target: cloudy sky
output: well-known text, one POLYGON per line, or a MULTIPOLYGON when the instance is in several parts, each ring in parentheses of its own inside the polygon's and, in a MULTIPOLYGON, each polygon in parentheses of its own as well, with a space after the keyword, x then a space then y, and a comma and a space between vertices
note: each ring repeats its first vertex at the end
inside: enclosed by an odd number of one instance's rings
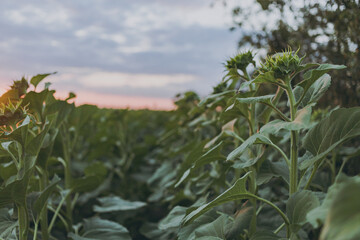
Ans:
POLYGON ((229 5, 225 8, 220 0, 76 0, 64 0, 60 1, 46 0, 0 0, 0 89, 4 90, 14 80, 24 75, 29 77, 38 73, 59 72, 48 79, 61 96, 73 90, 78 96, 78 103, 97 103, 106 107, 143 106, 155 108, 169 108, 175 94, 193 89, 203 96, 207 94, 223 75, 223 62, 237 51, 237 42, 240 32, 230 32, 228 28, 232 26, 231 9, 238 1, 228 1, 229 5))

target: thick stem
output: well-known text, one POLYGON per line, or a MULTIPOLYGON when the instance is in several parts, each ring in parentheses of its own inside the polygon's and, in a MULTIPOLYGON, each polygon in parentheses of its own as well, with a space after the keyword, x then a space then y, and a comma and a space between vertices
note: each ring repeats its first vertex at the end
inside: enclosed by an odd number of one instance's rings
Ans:
MULTIPOLYGON (((290 165, 290 182, 289 195, 291 195, 297 191, 298 179, 298 168, 297 164, 298 160, 298 131, 291 131, 291 144, 290 165)), ((287 86, 286 90, 289 100, 290 106, 291 118, 292 122, 295 119, 296 115, 297 109, 295 105, 296 104, 294 95, 289 80, 287 86)))
MULTIPOLYGON (((250 136, 254 134, 255 132, 255 103, 251 103, 250 105, 249 118, 249 122, 250 128, 249 130, 250 136)), ((244 69, 242 70, 246 77, 246 80, 250 82, 252 80, 251 77, 246 69, 244 69)), ((256 90, 253 85, 252 83, 249 85, 250 91, 252 91, 256 90)), ((254 95, 255 93, 251 94, 254 95)))
MULTIPOLYGON (((252 136, 255 132, 255 123, 256 125, 255 116, 255 103, 251 103, 249 107, 249 120, 248 118, 249 126, 249 136, 252 136)), ((256 199, 250 199, 253 208, 253 212, 252 217, 250 221, 250 226, 249 230, 251 236, 253 234, 256 232, 257 218, 257 213, 256 215, 257 209, 257 204, 256 199)), ((256 181, 256 177, 255 170, 252 170, 250 176, 250 180, 249 191, 253 194, 255 195, 257 186, 256 181)), ((251 77, 245 67, 245 69, 242 70, 246 77, 246 80, 250 82, 252 80, 251 77)), ((250 84, 249 87, 250 87, 250 91, 254 91, 255 90, 253 84, 250 84)), ((256 94, 254 92, 252 95, 256 94)))

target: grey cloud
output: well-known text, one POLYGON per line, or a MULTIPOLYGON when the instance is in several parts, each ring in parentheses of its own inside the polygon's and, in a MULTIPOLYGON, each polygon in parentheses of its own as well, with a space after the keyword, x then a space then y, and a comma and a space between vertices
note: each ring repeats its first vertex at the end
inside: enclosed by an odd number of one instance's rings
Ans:
MULTIPOLYGON (((126 87, 118 88, 91 88, 79 83, 75 79, 70 82, 55 82, 54 86, 64 90, 88 90, 103 93, 160 97, 172 97, 178 92, 190 89, 198 90, 202 95, 209 91, 212 85, 219 81, 223 70, 222 63, 236 48, 236 36, 230 33, 224 25, 223 29, 193 25, 185 27, 180 25, 167 26, 163 29, 156 29, 145 31, 139 31, 135 28, 130 28, 124 24, 125 18, 123 13, 131 11, 141 5, 146 6, 149 2, 148 0, 124 1, 32 1, 30 5, 28 1, 1 1, 0 6, 1 11, 0 18, 0 52, 1 75, 6 75, 7 69, 21 74, 33 74, 43 72, 66 71, 69 67, 98 69, 104 71, 114 71, 130 73, 163 74, 174 74, 178 73, 191 74, 197 76, 198 80, 190 83, 172 84, 162 87, 147 89, 126 87), (62 25, 41 23, 37 25, 29 23, 20 24, 10 20, 5 13, 26 5, 33 6, 39 9, 53 11, 57 8, 66 12, 68 25, 62 25), (146 50, 135 53, 126 52, 126 48, 131 48, 146 38, 150 45, 146 50), (122 43, 117 43, 110 39, 103 38, 101 34, 121 34, 127 39, 122 43), (92 27, 99 30, 82 37, 76 36, 77 31, 85 30, 92 27)), ((209 7, 209 3, 199 0, 171 1, 159 0, 153 2, 175 7, 209 7)))

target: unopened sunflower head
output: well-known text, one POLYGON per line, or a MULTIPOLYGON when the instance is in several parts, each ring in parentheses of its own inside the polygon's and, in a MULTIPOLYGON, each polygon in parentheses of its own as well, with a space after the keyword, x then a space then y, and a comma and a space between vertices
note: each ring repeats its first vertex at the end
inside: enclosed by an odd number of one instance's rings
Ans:
POLYGON ((6 126, 4 127, 11 126, 15 126, 26 117, 27 112, 25 107, 24 109, 21 105, 22 102, 20 101, 15 102, 15 103, 9 100, 8 103, 0 103, 0 126, 6 126))
POLYGON ((12 90, 16 90, 18 92, 19 98, 27 93, 27 89, 29 88, 29 84, 27 80, 23 77, 21 80, 15 81, 14 82, 12 86, 11 87, 12 90))
POLYGON ((227 61, 225 65, 226 69, 230 72, 231 71, 236 71, 238 70, 245 71, 248 65, 252 64, 255 66, 254 56, 251 50, 246 52, 244 52, 240 53, 233 57, 228 60, 227 61))
POLYGON ((260 74, 263 73, 269 72, 273 72, 276 79, 283 79, 281 80, 291 79, 292 75, 298 71, 301 65, 303 58, 304 57, 300 58, 297 54, 299 50, 295 51, 297 52, 293 52, 289 49, 281 53, 278 53, 272 56, 267 57, 266 62, 260 66, 259 70, 260 74))

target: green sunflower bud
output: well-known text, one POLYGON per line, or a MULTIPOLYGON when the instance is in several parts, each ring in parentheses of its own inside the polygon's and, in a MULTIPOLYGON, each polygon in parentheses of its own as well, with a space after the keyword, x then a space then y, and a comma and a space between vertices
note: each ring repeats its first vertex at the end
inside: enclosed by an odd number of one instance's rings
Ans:
POLYGON ((255 63, 253 54, 251 51, 247 51, 247 52, 240 53, 235 56, 236 57, 231 58, 226 62, 225 66, 228 71, 235 71, 240 70, 244 72, 246 69, 248 65, 253 64, 255 67, 255 63))
POLYGON ((298 71, 300 69, 303 58, 299 58, 297 54, 299 50, 295 52, 292 52, 290 48, 282 53, 280 53, 276 54, 267 58, 264 64, 263 63, 259 69, 260 74, 268 72, 273 72, 276 79, 283 79, 281 80, 291 79, 292 75, 298 71))

